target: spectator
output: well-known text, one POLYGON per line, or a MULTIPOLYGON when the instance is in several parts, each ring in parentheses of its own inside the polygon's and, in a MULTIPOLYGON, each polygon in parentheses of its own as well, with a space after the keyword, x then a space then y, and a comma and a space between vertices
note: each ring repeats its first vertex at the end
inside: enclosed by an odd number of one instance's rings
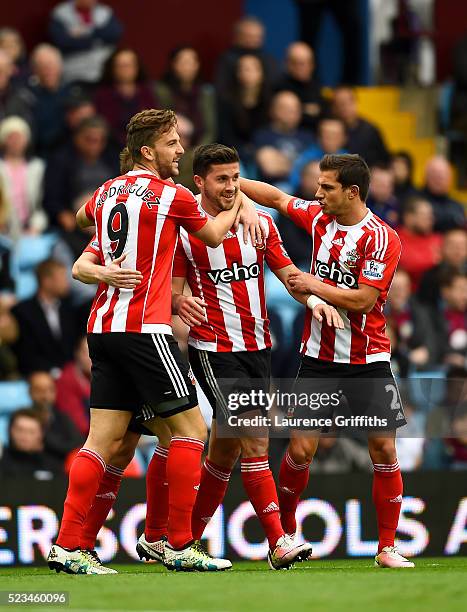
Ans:
POLYGON ((28 409, 21 409, 12 414, 9 426, 9 441, 0 460, 0 478, 21 479, 29 476, 39 480, 49 480, 58 474, 63 473, 62 463, 44 449, 44 434, 41 421, 35 411, 28 409))
POLYGON ((400 374, 404 376, 408 374, 405 367, 419 369, 438 363, 442 352, 442 347, 435 329, 430 311, 418 302, 416 298, 411 292, 411 285, 409 275, 402 269, 398 269, 395 274, 388 297, 385 312, 388 324, 396 338, 397 350, 399 357, 404 357, 406 362, 399 360, 402 367, 400 374))
POLYGON ((106 119, 113 139, 120 149, 125 146, 126 138, 126 125, 134 114, 146 108, 153 108, 157 107, 156 101, 146 76, 144 68, 138 55, 133 49, 123 48, 112 53, 105 63, 101 82, 95 93, 95 101, 97 112, 106 119))
POLYGON ((402 213, 402 224, 397 230, 401 242, 402 250, 399 267, 407 272, 411 279, 413 291, 416 291, 424 273, 440 261, 442 237, 433 231, 434 219, 433 211, 429 202, 422 197, 416 197, 407 203, 402 213))
POLYGON ((47 227, 47 218, 42 208, 43 180, 45 169, 44 161, 37 157, 27 156, 31 139, 31 132, 27 123, 20 117, 11 116, 3 120, 0 124, 0 179, 3 183, 9 210, 7 224, 10 237, 19 238, 22 232, 40 233, 47 227))
POLYGON ((90 394, 91 362, 89 355, 86 337, 82 337, 77 342, 74 353, 74 360, 66 364, 57 382, 57 407, 62 413, 67 415, 73 423, 77 431, 84 437, 86 437, 89 429, 89 408, 90 394))
POLYGON ((29 393, 33 403, 32 409, 39 417, 41 421, 44 433, 44 450, 63 462, 68 454, 83 443, 84 439, 78 432, 69 417, 65 414, 57 409, 56 402, 56 385, 54 379, 48 372, 42 371, 36 371, 31 374, 29 378, 29 393))
POLYGON ((289 180, 293 191, 297 188, 300 180, 300 174, 304 165, 310 161, 317 161, 326 154, 339 154, 346 153, 346 136, 344 124, 340 119, 334 118, 325 118, 320 121, 318 125, 318 139, 317 143, 312 145, 299 156, 294 164, 289 180))
POLYGON ((240 56, 237 62, 233 81, 228 88, 219 93, 218 116, 219 141, 229 146, 233 146, 238 150, 243 162, 249 164, 253 162, 254 148, 251 142, 253 133, 257 129, 267 124, 270 99, 270 90, 266 81, 262 62, 256 55, 245 54, 240 56))
POLYGON ((450 462, 450 468, 456 470, 467 470, 467 409, 464 405, 463 410, 459 410, 454 419, 452 425, 453 433, 455 437, 446 439, 446 447, 450 462))
POLYGON ((180 46, 171 52, 167 69, 161 81, 157 82, 155 88, 157 98, 163 108, 169 108, 189 119, 194 127, 194 132, 192 136, 192 146, 211 143, 216 140, 216 117, 215 94, 213 87, 203 82, 200 75, 201 67, 200 59, 197 51, 192 46, 180 46))
POLYGON ((463 367, 466 363, 467 349, 467 275, 457 272, 453 272, 446 275, 441 281, 441 294, 442 298, 441 317, 441 322, 445 330, 445 352, 444 361, 451 365, 463 367))
MULTIPOLYGON (((96 116, 97 114, 96 108, 91 98, 84 93, 81 88, 72 88, 69 96, 64 102, 64 119, 65 123, 61 138, 54 147, 54 151, 63 147, 72 145, 73 135, 79 125, 84 120, 96 116)), ((113 154, 118 157, 118 151, 114 150, 113 154)))
POLYGON ((347 135, 347 149, 350 153, 362 155, 369 166, 380 165, 385 165, 389 163, 389 154, 384 143, 384 141, 379 129, 373 124, 358 116, 358 109, 356 93, 352 88, 344 86, 339 86, 334 91, 332 106, 333 111, 337 117, 343 121, 346 127, 347 135))
MULTIPOLYGON (((302 270, 308 270, 310 265, 310 237, 305 231, 285 216, 281 215, 278 220, 278 227, 286 250, 295 264, 302 270)), ((314 200, 318 187, 318 179, 320 174, 319 161, 312 161, 305 164, 302 169, 300 177, 300 183, 295 193, 298 198, 306 200, 314 200)))
POLYGON ((425 187, 421 194, 432 204, 435 218, 434 230, 440 232, 444 232, 455 227, 465 227, 465 212, 461 203, 449 197, 449 192, 452 185, 452 170, 448 161, 443 156, 436 156, 428 160, 425 171, 425 187))
POLYGON ((366 472, 370 472, 373 467, 366 448, 355 440, 347 437, 339 437, 321 436, 318 448, 313 460, 313 473, 346 473, 354 471, 366 472))
POLYGON ((60 226, 66 230, 74 229, 76 222, 71 208, 74 200, 84 192, 93 191, 101 184, 119 172, 115 162, 109 162, 105 154, 108 133, 105 121, 97 116, 83 120, 74 131, 72 143, 57 151, 50 159, 46 169, 44 184, 44 208, 48 215, 51 223, 60 226))
MULTIPOLYGON (((5 299, 0 293, 0 381, 11 380, 18 377, 17 365, 17 361, 13 351, 12 346, 17 339, 19 331, 16 321, 12 315, 9 304, 9 300, 5 299)), ((0 270, 0 279, 1 277, 1 268, 0 270)), ((1 254, 1 245, 0 252, 1 254)))
POLYGON ((76 334, 76 316, 67 299, 69 291, 69 285, 66 268, 62 264, 50 259, 39 264, 36 271, 38 290, 34 296, 15 305, 12 312, 19 326, 19 337, 15 346, 20 373, 26 375, 36 370, 52 371, 63 367, 65 363, 71 360, 76 334))
POLYGON ((406 201, 411 198, 420 194, 413 184, 413 160, 410 154, 404 151, 399 151, 391 156, 391 169, 394 179, 394 194, 398 201, 399 201, 400 207, 403 207, 406 201))
POLYGON ((32 123, 31 105, 32 101, 30 94, 26 89, 18 86, 13 83, 12 79, 14 72, 14 65, 9 55, 2 49, 0 49, 0 121, 8 116, 14 115, 22 117, 30 124, 32 123))
POLYGON ((216 71, 215 86, 219 95, 230 89, 232 84, 236 79, 237 68, 239 58, 245 55, 254 55, 259 59, 263 67, 265 84, 266 82, 269 89, 278 77, 278 69, 276 60, 270 55, 263 50, 263 46, 265 35, 265 31, 263 23, 255 17, 251 16, 244 16, 234 24, 232 46, 223 53, 219 58, 216 71))
POLYGON ((26 83, 29 75, 29 69, 24 41, 19 31, 13 28, 8 27, 0 28, 0 48, 8 54, 13 64, 12 82, 17 85, 22 85, 26 83))
POLYGON ((302 123, 303 127, 307 127, 314 131, 316 128, 318 120, 325 107, 325 101, 321 94, 321 87, 318 81, 314 78, 315 64, 315 60, 313 50, 308 44, 298 41, 290 44, 286 52, 286 69, 276 86, 277 91, 285 90, 294 92, 298 97, 302 104, 302 123))
POLYGON ((70 87, 63 84, 63 66, 61 54, 54 46, 45 43, 37 46, 33 51, 31 57, 32 72, 29 81, 29 90, 32 95, 32 107, 34 127, 34 140, 36 152, 45 158, 52 147, 56 145, 62 135, 65 125, 64 115, 65 111, 64 106, 65 101, 70 94, 70 87))
POLYGON ((110 6, 102 4, 96 0, 68 0, 57 5, 52 11, 49 23, 49 33, 52 43, 59 48, 64 57, 64 76, 67 82, 77 81, 87 83, 96 83, 100 76, 103 64, 112 52, 122 33, 122 27, 110 6))
POLYGON ((424 419, 421 414, 417 414, 416 407, 404 398, 403 404, 404 408, 404 412, 407 422, 398 432, 396 443, 397 454, 400 467, 402 471, 414 471, 420 469, 423 459, 424 433, 424 419))
POLYGON ((440 284, 443 277, 449 272, 467 273, 467 234, 465 229, 455 228, 446 232, 443 236, 443 240, 441 248, 441 261, 436 265, 423 274, 421 279, 418 294, 419 299, 423 302, 433 307, 438 307, 440 299, 440 284))
POLYGON ((399 202, 394 194, 394 180, 393 175, 389 169, 375 166, 371 170, 371 178, 367 205, 372 211, 375 214, 392 227, 397 226, 399 219, 399 202))
POLYGON ((256 161, 262 180, 273 183, 279 183, 287 180, 293 164, 299 155, 311 145, 313 141, 311 134, 299 127, 302 117, 302 113, 300 101, 296 94, 290 91, 282 91, 275 94, 271 102, 270 116, 271 120, 270 124, 254 133, 253 142, 256 148, 256 161))
MULTIPOLYGON (((12 245, 10 240, 0 234, 0 302, 4 303, 8 306, 12 305, 12 300, 14 300, 15 283, 11 274, 11 254, 12 245)), ((1 189, 0 191, 0 200, 1 198, 1 189)))
POLYGON ((193 139, 195 131, 195 128, 190 119, 181 114, 177 114, 177 130, 180 137, 181 144, 185 152, 179 160, 179 173, 176 179, 176 183, 181 184, 190 189, 192 192, 197 193, 198 190, 193 180, 193 160, 195 148, 193 145, 193 139))

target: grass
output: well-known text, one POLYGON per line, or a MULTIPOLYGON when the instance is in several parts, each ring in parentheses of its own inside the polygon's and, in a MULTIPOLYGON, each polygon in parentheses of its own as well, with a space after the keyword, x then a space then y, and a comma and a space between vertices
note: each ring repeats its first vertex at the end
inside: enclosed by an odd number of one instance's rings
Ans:
POLYGON ((27 606, 28 610, 62 609, 86 611, 103 610, 121 611, 234 612, 305 611, 347 612, 355 610, 362 612, 394 610, 458 612, 467 610, 467 557, 416 559, 416 569, 392 570, 374 569, 370 559, 344 560, 318 560, 301 564, 291 571, 275 572, 268 570, 265 562, 236 562, 232 571, 217 574, 187 573, 170 573, 157 564, 112 565, 119 571, 119 575, 93 576, 74 576, 52 573, 46 568, 14 568, 0 569, 0 590, 55 591, 68 591, 70 596, 69 606, 27 606))

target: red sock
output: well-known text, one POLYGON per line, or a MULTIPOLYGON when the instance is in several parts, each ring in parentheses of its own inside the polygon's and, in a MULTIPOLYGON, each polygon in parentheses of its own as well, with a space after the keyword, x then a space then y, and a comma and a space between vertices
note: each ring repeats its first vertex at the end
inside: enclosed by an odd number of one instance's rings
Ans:
POLYGON ((266 534, 271 549, 274 548, 279 538, 284 535, 280 520, 278 500, 276 488, 272 473, 269 467, 267 455, 262 457, 241 458, 241 473, 244 487, 266 534))
POLYGON ((308 483, 310 463, 300 465, 294 462, 287 450, 281 463, 279 475, 279 502, 281 517, 281 522, 285 533, 292 534, 296 533, 296 511, 301 494, 305 489, 308 483))
POLYGON ((374 464, 373 495, 373 500, 376 508, 378 527, 379 539, 378 554, 385 546, 394 546, 395 535, 399 519, 402 500, 403 488, 403 483, 398 461, 393 464, 374 464))
POLYGON ((170 445, 167 463, 167 480, 169 484, 168 542, 174 549, 182 549, 193 540, 191 525, 192 510, 195 503, 200 481, 201 463, 201 456, 204 449, 204 443, 198 439, 183 437, 173 437, 170 445))
POLYGON ((100 482, 106 469, 106 464, 100 455, 94 451, 82 447, 78 453, 72 463, 69 475, 69 482, 60 530, 56 541, 59 546, 71 549, 79 548, 82 528, 99 487, 100 482))
POLYGON ((206 457, 201 473, 200 485, 192 515, 192 535, 195 540, 200 540, 207 524, 224 498, 231 473, 231 470, 217 465, 210 461, 206 457))
POLYGON ((95 548, 95 542, 98 534, 115 502, 121 483, 124 470, 113 466, 107 465, 102 479, 92 505, 87 516, 81 532, 80 544, 80 548, 91 550, 95 548))
POLYGON ((158 445, 150 462, 147 470, 146 479, 146 493, 147 505, 145 529, 145 537, 147 541, 154 542, 167 535, 167 528, 169 508, 169 490, 166 471, 169 449, 162 446, 158 445))

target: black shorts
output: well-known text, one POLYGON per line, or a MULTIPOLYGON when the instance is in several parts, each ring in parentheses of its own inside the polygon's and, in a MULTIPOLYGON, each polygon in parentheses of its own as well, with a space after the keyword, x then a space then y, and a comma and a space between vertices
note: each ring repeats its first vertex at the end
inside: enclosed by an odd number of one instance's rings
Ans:
MULTIPOLYGON (((221 352, 217 353, 199 349, 189 346, 189 360, 194 376, 205 394, 213 410, 213 418, 216 418, 222 414, 226 418, 232 413, 229 407, 229 394, 257 391, 269 392, 271 372, 271 360, 270 349, 255 351, 221 352)), ((250 405, 236 409, 236 415, 250 411, 256 407, 250 405)))
POLYGON ((392 431, 407 424, 398 387, 388 362, 377 362, 370 364, 340 364, 303 356, 294 387, 295 394, 307 394, 309 400, 307 405, 303 404, 294 408, 293 416, 298 417, 296 426, 300 429, 309 428, 308 424, 301 426, 299 421, 308 417, 315 419, 333 419, 330 429, 344 431, 392 431))
POLYGON ((196 406, 198 402, 195 387, 188 374, 189 370, 188 364, 184 361, 177 343, 171 335, 159 334, 126 333, 88 334, 89 353, 92 361, 91 408, 111 409, 131 411, 139 422, 143 422, 157 416, 168 417, 196 406))

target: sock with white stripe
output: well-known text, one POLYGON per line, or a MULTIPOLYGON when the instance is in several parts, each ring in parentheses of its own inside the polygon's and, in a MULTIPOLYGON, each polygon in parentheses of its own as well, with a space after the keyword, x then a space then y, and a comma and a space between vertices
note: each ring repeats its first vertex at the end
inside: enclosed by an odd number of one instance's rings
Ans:
POLYGON ((379 539, 378 554, 385 546, 394 546, 395 536, 400 514, 403 490, 403 483, 400 468, 397 460, 392 464, 374 464, 373 495, 373 500, 376 508, 379 539))
POLYGON ((146 477, 146 493, 147 505, 145 529, 145 537, 148 542, 154 542, 160 540, 162 537, 167 536, 169 504, 169 490, 166 471, 169 449, 159 444, 156 448, 153 456, 148 466, 146 477))
POLYGON ((294 534, 296 531, 296 511, 301 495, 308 485, 310 463, 298 464, 294 461, 287 450, 282 460, 279 475, 279 502, 281 517, 281 521, 284 531, 289 534, 294 534))
POLYGON ((199 487, 201 467, 201 456, 204 449, 204 442, 198 439, 183 437, 173 437, 170 444, 166 470, 169 494, 168 542, 173 549, 182 549, 193 540, 191 525, 192 512, 199 487))
POLYGON ((87 516, 81 532, 80 548, 90 550, 95 549, 95 542, 98 534, 114 504, 121 484, 124 470, 111 465, 107 465, 91 508, 87 516))
POLYGON ((63 515, 59 533, 56 541, 59 546, 69 549, 79 548, 82 528, 95 497, 106 468, 105 462, 98 453, 89 449, 82 448, 78 453, 72 463, 69 475, 69 482, 67 494, 64 505, 63 515))
POLYGON ((284 535, 280 520, 278 498, 275 483, 268 462, 268 456, 241 458, 241 474, 243 483, 248 496, 262 525, 269 543, 270 550, 274 548, 279 538, 284 535))
POLYGON ((192 533, 195 540, 200 540, 207 524, 223 500, 230 479, 231 471, 227 468, 218 465, 206 458, 201 473, 200 485, 192 515, 192 533))

